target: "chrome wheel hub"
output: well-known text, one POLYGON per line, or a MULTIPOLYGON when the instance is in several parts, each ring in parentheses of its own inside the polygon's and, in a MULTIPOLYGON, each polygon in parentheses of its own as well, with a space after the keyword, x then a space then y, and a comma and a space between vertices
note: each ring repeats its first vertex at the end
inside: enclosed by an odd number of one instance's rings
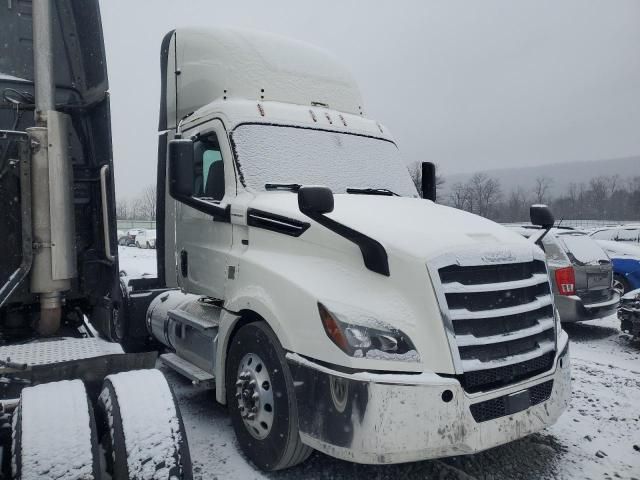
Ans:
POLYGON ((272 386, 269 374, 266 366, 259 356, 253 353, 248 353, 241 360, 237 374, 235 398, 239 401, 237 405, 246 428, 255 439, 263 439, 270 433, 274 417, 274 407, 272 386))

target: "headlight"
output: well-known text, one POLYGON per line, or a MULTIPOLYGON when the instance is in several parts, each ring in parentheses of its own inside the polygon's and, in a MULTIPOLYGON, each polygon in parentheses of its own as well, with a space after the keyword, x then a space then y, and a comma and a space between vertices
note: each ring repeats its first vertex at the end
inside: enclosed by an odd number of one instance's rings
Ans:
POLYGON ((342 315, 329 311, 323 304, 318 303, 319 314, 325 331, 334 344, 349 356, 375 359, 414 362, 419 362, 420 358, 411 340, 401 331, 374 319, 369 318, 371 325, 365 325, 367 319, 361 319, 359 324, 349 322, 345 319, 338 319, 342 315))

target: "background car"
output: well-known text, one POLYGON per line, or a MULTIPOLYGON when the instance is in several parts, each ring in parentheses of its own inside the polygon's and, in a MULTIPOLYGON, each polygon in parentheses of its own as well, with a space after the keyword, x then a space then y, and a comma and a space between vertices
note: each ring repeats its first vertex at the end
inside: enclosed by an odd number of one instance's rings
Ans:
POLYGON ((606 227, 597 229, 589 234, 594 240, 603 240, 621 242, 633 244, 640 246, 640 225, 624 225, 626 226, 606 227))
POLYGON ((152 229, 142 230, 135 238, 135 245, 139 248, 155 248, 156 244, 156 230, 152 229))
POLYGON ((123 246, 136 246, 136 238, 138 234, 144 231, 143 229, 131 229, 123 233, 118 232, 118 245, 123 246))
MULTIPOLYGON (((611 261, 604 250, 596 242, 583 232, 569 228, 554 228, 542 239, 542 247, 545 251, 555 304, 562 322, 573 322, 603 318, 615 313, 621 296, 613 287, 613 271, 611 261)), ((541 232, 540 227, 528 226, 512 227, 525 237, 533 239, 534 234, 538 236, 541 232)))
POLYGON ((613 287, 623 295, 631 290, 640 289, 640 246, 620 242, 604 240, 595 240, 605 251, 612 260, 614 275, 614 280, 613 287))
POLYGON ((618 311, 618 316, 621 322, 621 330, 631 335, 636 339, 640 338, 640 289, 636 289, 625 294, 622 298, 620 307, 618 311))

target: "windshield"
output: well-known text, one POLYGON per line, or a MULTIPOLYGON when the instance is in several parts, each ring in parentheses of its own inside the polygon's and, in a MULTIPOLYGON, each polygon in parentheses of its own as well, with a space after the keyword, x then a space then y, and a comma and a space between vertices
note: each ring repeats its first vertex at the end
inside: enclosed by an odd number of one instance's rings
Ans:
POLYGON ((232 135, 240 171, 245 186, 257 190, 265 190, 265 183, 292 183, 306 185, 321 185, 329 187, 335 193, 346 193, 347 188, 379 188, 388 189, 402 196, 418 197, 418 193, 405 165, 401 159, 397 147, 391 142, 374 138, 342 133, 282 126, 247 124, 236 128, 232 135))

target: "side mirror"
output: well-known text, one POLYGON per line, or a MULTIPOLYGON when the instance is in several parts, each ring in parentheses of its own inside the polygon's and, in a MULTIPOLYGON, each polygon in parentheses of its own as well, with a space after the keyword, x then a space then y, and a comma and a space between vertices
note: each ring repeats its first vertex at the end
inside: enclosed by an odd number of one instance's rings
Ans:
POLYGON ((298 191, 298 203, 300 211, 306 214, 323 214, 332 212, 334 208, 334 199, 332 191, 328 187, 322 186, 301 186, 298 191))
POLYGON ((547 205, 541 205, 531 205, 530 210, 530 220, 533 225, 539 226, 547 230, 553 227, 555 220, 553 215, 551 211, 547 205))
POLYGON ((179 199, 193 196, 194 174, 194 167, 193 163, 194 159, 193 142, 187 139, 175 139, 170 141, 168 145, 169 175, 169 192, 172 198, 179 199))
POLYGON ((421 179, 422 195, 424 199, 427 199, 436 202, 436 173, 435 164, 431 162, 422 162, 421 179))

